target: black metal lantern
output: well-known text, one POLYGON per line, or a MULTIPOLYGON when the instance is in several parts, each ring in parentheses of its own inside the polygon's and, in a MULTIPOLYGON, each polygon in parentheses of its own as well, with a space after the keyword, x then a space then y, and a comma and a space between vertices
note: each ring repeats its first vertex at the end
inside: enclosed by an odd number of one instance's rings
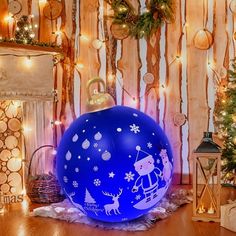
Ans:
POLYGON ((193 215, 192 219, 196 221, 200 220, 203 221, 211 221, 220 222, 220 191, 221 185, 220 181, 221 165, 221 150, 220 146, 215 143, 212 138, 212 132, 204 132, 204 136, 200 144, 194 152, 193 159, 193 215))

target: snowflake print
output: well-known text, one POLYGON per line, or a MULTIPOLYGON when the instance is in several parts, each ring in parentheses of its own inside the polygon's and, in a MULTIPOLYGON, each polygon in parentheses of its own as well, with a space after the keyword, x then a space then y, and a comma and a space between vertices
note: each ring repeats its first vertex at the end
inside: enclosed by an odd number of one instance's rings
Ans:
POLYGON ((94 172, 97 172, 99 168, 97 167, 99 166, 94 166, 93 169, 94 172))
POLYGON ((141 198, 141 195, 139 194, 140 195, 136 195, 135 199, 138 200, 142 199, 141 198))
POLYGON ((153 145, 151 144, 153 143, 149 142, 148 141, 147 146, 150 150, 151 149, 153 145))
POLYGON ((77 181, 73 181, 72 184, 74 187, 74 188, 78 188, 78 182, 77 181))
POLYGON ((140 133, 139 126, 134 125, 136 124, 131 124, 133 125, 130 125, 130 131, 135 133, 136 135, 139 131, 140 133))
POLYGON ((160 164, 160 159, 157 159, 157 164, 160 164))
POLYGON ((138 114, 134 113, 133 114, 134 117, 138 117, 138 114))
POLYGON ((75 168, 75 172, 79 173, 77 172, 79 172, 79 168, 77 168, 79 167, 75 168))
POLYGON ((66 170, 67 169, 67 165, 64 165, 64 169, 66 170))
POLYGON ((130 171, 129 173, 125 173, 125 175, 124 179, 128 181, 129 182, 133 180, 134 180, 134 174, 130 171))
POLYGON ((101 181, 98 179, 94 179, 94 185, 98 187, 99 186, 101 185, 101 181))
POLYGON ((63 180, 65 183, 68 183, 68 179, 66 175, 65 177, 64 175, 63 180))
POLYGON ((93 147, 96 148, 98 147, 98 143, 94 143, 93 147))

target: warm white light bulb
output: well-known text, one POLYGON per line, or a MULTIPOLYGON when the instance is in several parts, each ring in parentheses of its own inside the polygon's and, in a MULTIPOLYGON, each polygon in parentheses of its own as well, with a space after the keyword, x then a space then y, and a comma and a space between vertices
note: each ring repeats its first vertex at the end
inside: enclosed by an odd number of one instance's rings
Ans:
POLYGON ((47 2, 47 0, 39 0, 39 4, 46 4, 47 2))
POLYGON ((14 21, 13 15, 12 14, 8 14, 10 15, 7 15, 4 19, 6 22, 11 23, 14 21))
POLYGON ((35 37, 35 33, 31 33, 29 36, 31 37, 29 38, 34 38, 35 37))
POLYGON ((84 68, 84 64, 80 63, 76 63, 76 68, 79 69, 83 69, 84 68))
POLYGON ((58 30, 54 33, 59 36, 60 35, 63 33, 59 30, 58 30))
POLYGON ((34 28, 38 28, 38 25, 36 24, 35 23, 34 28))
POLYGON ((108 74, 108 81, 112 82, 114 80, 114 76, 110 71, 108 74))
POLYGON ((53 122, 55 123, 54 124, 57 126, 62 124, 62 122, 58 120, 57 120, 53 122))
POLYGON ((82 41, 89 41, 89 37, 85 35, 81 35, 80 38, 82 41))
POLYGON ((27 126, 23 126, 23 131, 25 134, 31 132, 32 130, 33 129, 27 126))

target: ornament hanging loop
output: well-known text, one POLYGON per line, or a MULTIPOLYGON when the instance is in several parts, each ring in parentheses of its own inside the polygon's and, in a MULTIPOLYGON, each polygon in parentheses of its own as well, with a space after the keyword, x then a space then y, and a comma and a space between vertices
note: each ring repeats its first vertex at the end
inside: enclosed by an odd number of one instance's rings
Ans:
POLYGON ((104 81, 104 80, 99 77, 95 77, 95 78, 89 80, 87 84, 87 95, 88 99, 87 100, 87 104, 86 109, 87 107, 87 112, 94 112, 107 109, 112 107, 116 105, 115 104, 114 100, 110 94, 106 93, 106 85, 104 81), (101 91, 101 86, 97 87, 99 88, 97 92, 93 91, 93 93, 91 93, 91 86, 96 83, 101 84, 103 88, 103 91, 101 91))

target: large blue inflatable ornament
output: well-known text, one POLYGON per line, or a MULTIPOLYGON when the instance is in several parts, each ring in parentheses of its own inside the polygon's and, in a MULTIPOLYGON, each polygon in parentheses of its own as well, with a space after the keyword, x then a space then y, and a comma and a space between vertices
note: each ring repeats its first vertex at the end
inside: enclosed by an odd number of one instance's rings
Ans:
MULTIPOLYGON (((70 200, 72 204, 91 218, 107 222, 119 222, 131 220, 139 217, 146 213, 158 203, 164 196, 171 182, 173 166, 173 159, 170 145, 166 136, 162 130, 153 119, 138 110, 122 106, 114 106, 113 100, 109 94, 100 91, 89 97, 88 106, 89 113, 83 115, 73 122, 64 135, 58 149, 57 168, 57 172, 60 184, 65 193, 70 200)), ((105 89, 104 81, 98 78, 90 81, 88 85, 88 92, 91 84, 97 82, 102 83, 105 89)))

